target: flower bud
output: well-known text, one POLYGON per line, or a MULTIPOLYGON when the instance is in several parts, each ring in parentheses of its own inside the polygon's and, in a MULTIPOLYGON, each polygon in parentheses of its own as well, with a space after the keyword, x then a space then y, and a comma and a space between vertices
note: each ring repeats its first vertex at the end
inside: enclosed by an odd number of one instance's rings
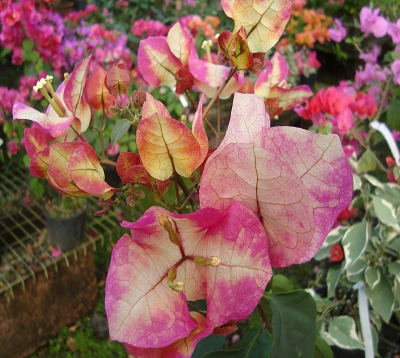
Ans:
POLYGON ((217 267, 221 264, 221 260, 216 256, 210 256, 210 258, 206 260, 206 264, 212 267, 217 267))
POLYGON ((180 292, 182 291, 184 287, 184 283, 179 281, 178 282, 174 282, 174 281, 177 277, 177 272, 176 267, 171 267, 168 273, 168 285, 171 290, 176 292, 180 292))
POLYGON ((201 267, 205 265, 206 265, 206 259, 204 257, 200 256, 195 256, 194 258, 194 262, 197 267, 201 267))
POLYGON ((132 94, 132 100, 134 108, 139 109, 142 107, 146 99, 146 91, 145 91, 140 87, 138 90, 134 90, 132 94))
POLYGON ((160 225, 164 227, 164 228, 168 233, 169 238, 171 242, 177 245, 180 245, 181 241, 179 236, 174 229, 172 224, 167 214, 161 214, 158 218, 160 225))

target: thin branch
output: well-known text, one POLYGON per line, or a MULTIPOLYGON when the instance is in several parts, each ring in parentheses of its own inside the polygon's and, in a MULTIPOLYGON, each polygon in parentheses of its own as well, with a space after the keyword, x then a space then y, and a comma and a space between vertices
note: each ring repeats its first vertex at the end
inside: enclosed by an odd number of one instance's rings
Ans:
POLYGON ((99 161, 101 165, 102 164, 111 166, 116 167, 116 162, 113 161, 109 159, 105 158, 99 161))
POLYGON ((185 90, 185 94, 191 103, 193 107, 197 110, 197 105, 194 100, 189 91, 187 90, 185 90))
POLYGON ((192 308, 194 310, 201 314, 205 317, 206 317, 206 313, 202 311, 196 307, 191 303, 188 300, 187 302, 188 306, 192 308))
POLYGON ((211 108, 215 102, 219 97, 219 96, 230 80, 233 76, 237 70, 236 68, 232 67, 228 76, 224 83, 220 86, 213 98, 211 100, 203 113, 203 120, 207 116, 211 109, 211 108))
POLYGON ((191 192, 189 192, 189 190, 186 186, 185 182, 184 181, 181 177, 178 177, 178 183, 180 187, 184 193, 187 197, 184 202, 181 206, 181 209, 183 209, 189 200, 192 207, 193 211, 195 211, 197 207, 197 205, 195 201, 192 196, 198 190, 197 188, 191 192))
POLYGON ((271 324, 268 319, 265 312, 263 307, 260 301, 257 305, 257 308, 264 326, 264 328, 268 330, 271 334, 272 332, 272 328, 271 324))

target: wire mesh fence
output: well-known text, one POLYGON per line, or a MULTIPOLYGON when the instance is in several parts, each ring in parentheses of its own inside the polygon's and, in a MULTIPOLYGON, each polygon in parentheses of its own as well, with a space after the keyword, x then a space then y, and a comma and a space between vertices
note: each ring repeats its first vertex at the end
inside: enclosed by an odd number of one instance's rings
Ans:
POLYGON ((55 255, 47 237, 46 226, 42 212, 41 203, 32 195, 27 184, 28 173, 21 169, 7 173, 0 172, 0 295, 6 294, 14 299, 14 287, 20 284, 25 292, 25 280, 32 278, 34 283, 39 272, 43 272, 47 279, 49 267, 53 267, 56 272, 58 271, 58 263, 63 259, 68 266, 71 259, 78 260, 80 255, 86 255, 90 244, 95 251, 97 243, 103 244, 105 239, 111 239, 115 233, 118 223, 115 211, 110 211, 101 217, 93 217, 93 213, 99 210, 96 199, 91 197, 88 201, 88 209, 86 221, 85 237, 82 243, 73 250, 66 252, 59 252, 55 255))

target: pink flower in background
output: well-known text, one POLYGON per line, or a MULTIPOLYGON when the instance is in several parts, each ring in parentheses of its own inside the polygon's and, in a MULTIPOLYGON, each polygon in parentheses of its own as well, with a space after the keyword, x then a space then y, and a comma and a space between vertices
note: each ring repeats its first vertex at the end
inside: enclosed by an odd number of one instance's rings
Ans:
POLYGON ((393 81, 396 85, 399 85, 400 83, 400 60, 398 59, 396 59, 391 65, 390 67, 392 71, 394 76, 393 81))
POLYGON ((349 100, 345 94, 340 90, 334 87, 329 87, 324 93, 322 100, 322 107, 323 111, 333 115, 340 115, 349 104, 349 100))
POLYGON ((376 64, 378 59, 379 53, 379 47, 376 45, 375 44, 372 50, 372 51, 365 53, 360 54, 359 58, 363 60, 367 63, 376 64))
POLYGON ((309 51, 308 54, 308 64, 309 68, 315 68, 317 69, 321 67, 321 64, 317 57, 317 52, 315 51, 309 51))
POLYGON ((377 110, 377 105, 374 101, 373 97, 369 94, 366 94, 362 92, 359 92, 355 97, 354 102, 350 103, 349 107, 351 110, 358 118, 363 119, 374 116, 377 110))
POLYGON ((112 157, 113 156, 117 155, 120 151, 120 147, 118 143, 115 143, 112 147, 111 142, 108 146, 106 151, 108 155, 112 157))
POLYGON ((345 134, 349 132, 354 126, 355 124, 353 115, 352 111, 348 108, 345 108, 336 118, 338 130, 339 134, 345 134))
POLYGON ((10 140, 8 143, 8 148, 11 155, 13 155, 17 154, 20 148, 19 147, 15 142, 14 140, 10 140))
POLYGON ((392 37, 392 41, 396 44, 399 44, 400 42, 400 19, 398 19, 396 23, 393 23, 389 22, 388 27, 388 34, 392 37))
POLYGON ((20 21, 23 10, 20 3, 14 3, 10 5, 1 13, 1 19, 4 24, 10 27, 14 26, 20 21))
POLYGON ((56 248, 52 248, 51 254, 53 258, 57 258, 61 256, 62 255, 62 251, 60 249, 56 248))
POLYGON ((12 64, 15 65, 21 65, 23 61, 23 57, 22 48, 18 46, 16 47, 14 47, 12 55, 12 64))
POLYGON ((346 37, 347 33, 346 29, 343 26, 340 20, 339 19, 335 19, 335 23, 334 27, 329 29, 328 31, 331 39, 336 42, 340 42, 346 37))
POLYGON ((342 147, 345 154, 346 158, 350 158, 356 151, 355 147, 353 145, 347 144, 349 145, 343 145, 342 147))
POLYGON ((396 130, 392 130, 392 133, 393 137, 396 141, 400 141, 400 132, 396 130))
POLYGON ((362 7, 360 14, 360 27, 367 37, 371 33, 378 38, 382 37, 386 35, 388 30, 388 23, 386 19, 382 16, 378 16, 380 12, 380 9, 371 10, 371 9, 367 7, 362 7))
POLYGON ((385 70, 380 67, 380 66, 376 64, 374 65, 370 63, 366 63, 364 70, 356 71, 355 80, 355 84, 358 89, 365 85, 371 84, 372 82, 376 81, 380 83, 384 83, 386 81, 387 77, 385 70))
POLYGON ((367 93, 371 95, 374 101, 378 103, 381 99, 381 87, 377 85, 372 85, 372 86, 368 88, 367 93))
POLYGON ((137 36, 141 37, 142 36, 162 36, 166 34, 167 32, 167 27, 161 22, 157 20, 150 20, 140 19, 136 21, 135 21, 131 29, 132 33, 137 36))

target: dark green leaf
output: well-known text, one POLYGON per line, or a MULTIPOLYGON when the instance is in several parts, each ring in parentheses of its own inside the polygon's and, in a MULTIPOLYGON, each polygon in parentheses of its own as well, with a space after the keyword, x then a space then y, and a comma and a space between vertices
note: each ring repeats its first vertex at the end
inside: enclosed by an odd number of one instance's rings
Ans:
POLYGON ((390 102, 387 112, 387 123, 389 127, 393 129, 400 130, 400 125, 399 116, 398 118, 400 111, 400 100, 393 98, 390 102))
POLYGON ((334 358, 333 353, 330 347, 326 342, 324 339, 319 336, 317 336, 315 346, 314 358, 334 358))
POLYGON ((259 324, 251 329, 246 333, 238 347, 238 348, 231 350, 222 350, 211 352, 203 356, 203 358, 217 358, 221 357, 238 358, 268 358, 271 345, 271 337, 268 331, 264 330, 261 324, 259 324))
POLYGON ((132 123, 127 119, 123 119, 117 123, 113 129, 111 135, 111 141, 112 145, 115 145, 118 141, 129 129, 132 123))
POLYGON ((192 358, 198 358, 202 357, 206 354, 213 351, 222 349, 224 342, 226 338, 225 336, 216 336, 215 334, 211 334, 211 335, 205 338, 201 339, 199 343, 197 345, 193 353, 192 358))
POLYGON ((272 322, 273 332, 273 345, 271 351, 271 358, 294 357, 313 357, 315 348, 316 334, 316 326, 315 322, 316 314, 316 307, 314 299, 305 290, 296 290, 288 293, 273 294, 269 295, 271 300, 271 308, 273 312, 272 322))

